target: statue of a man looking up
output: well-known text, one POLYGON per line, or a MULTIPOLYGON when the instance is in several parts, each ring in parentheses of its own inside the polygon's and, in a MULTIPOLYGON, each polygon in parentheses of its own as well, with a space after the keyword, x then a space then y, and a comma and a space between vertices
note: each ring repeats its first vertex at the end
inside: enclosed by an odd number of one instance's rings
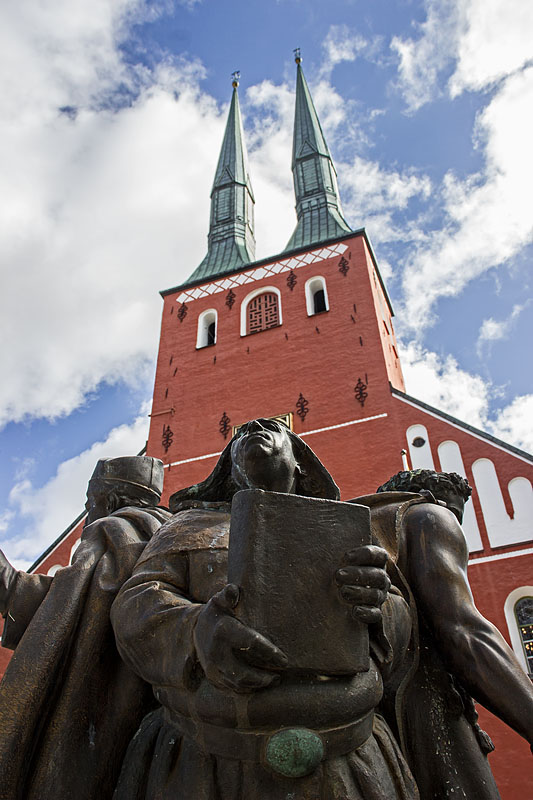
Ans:
MULTIPOLYGON (((233 613, 239 602, 239 587, 227 583, 231 499, 238 490, 248 488, 336 500, 339 492, 331 477, 306 444, 279 422, 262 419, 246 424, 225 449, 212 473, 204 482, 175 494, 170 501, 175 515, 151 540, 113 605, 112 620, 120 653, 134 671, 152 685, 161 707, 145 718, 127 753, 115 800, 166 800, 184 796, 200 800, 304 800, 326 796, 330 800, 414 800, 419 797, 414 782, 387 724, 373 712, 383 694, 380 656, 391 642, 402 653, 409 641, 410 629, 403 598, 388 593, 390 582, 385 571, 386 551, 369 544, 346 554, 340 573, 333 571, 331 581, 339 604, 350 603, 354 616, 370 625, 371 653, 369 670, 348 675, 302 674, 291 670, 286 655, 270 640, 242 623, 233 613), (293 779, 277 772, 265 756, 271 737, 282 730, 323 742, 323 756, 310 773, 293 779), (385 601, 389 609, 386 619, 398 621, 384 631, 381 608, 385 601)), ((394 665, 390 653, 383 660, 390 671, 394 665)), ((306 608, 296 609, 304 626, 306 608)))

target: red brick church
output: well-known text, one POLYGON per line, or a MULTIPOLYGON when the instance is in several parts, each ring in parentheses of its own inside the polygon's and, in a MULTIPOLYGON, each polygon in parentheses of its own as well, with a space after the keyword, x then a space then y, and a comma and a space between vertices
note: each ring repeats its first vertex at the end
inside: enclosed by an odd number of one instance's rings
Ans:
MULTIPOLYGON (((147 454, 161 458, 166 468, 164 503, 172 492, 205 478, 236 427, 255 417, 278 417, 304 438, 334 476, 345 500, 371 492, 401 468, 426 468, 456 472, 466 477, 474 490, 463 525, 470 549, 469 577, 478 609, 500 629, 526 672, 533 676, 533 457, 407 394, 393 327, 393 310, 365 229, 352 230, 343 217, 335 170, 301 66, 298 62, 292 167, 296 199, 297 225, 286 247, 277 255, 255 262, 254 203, 235 80, 227 125, 213 185, 207 255, 184 284, 163 291, 163 313, 147 454)), ((533 796, 531 757, 527 743, 481 707, 479 720, 497 745, 490 759, 503 800, 533 796)), ((34 563, 32 570, 49 574, 68 563, 81 535, 83 515, 34 563)))

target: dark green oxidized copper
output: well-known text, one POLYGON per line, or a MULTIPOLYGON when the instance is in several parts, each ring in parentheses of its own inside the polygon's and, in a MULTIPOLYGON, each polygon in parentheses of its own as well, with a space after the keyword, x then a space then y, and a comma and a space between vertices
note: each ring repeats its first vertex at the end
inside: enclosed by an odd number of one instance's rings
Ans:
POLYGON ((313 772, 324 757, 324 745, 319 735, 312 731, 304 728, 293 728, 279 731, 269 739, 266 749, 265 760, 269 767, 275 772, 286 777, 295 778, 302 777, 313 772))
POLYGON ((245 144, 237 89, 239 81, 235 78, 233 82, 233 93, 222 146, 211 193, 211 206, 210 227, 208 237, 208 253, 186 283, 190 283, 221 274, 234 269, 238 269, 255 259, 254 216, 254 197, 248 170, 247 155, 245 144))
POLYGON ((293 144, 292 168, 296 200, 296 207, 298 222, 285 250, 289 250, 341 236, 352 230, 343 218, 338 189, 336 172, 301 66, 301 58, 297 56, 297 78, 293 144))

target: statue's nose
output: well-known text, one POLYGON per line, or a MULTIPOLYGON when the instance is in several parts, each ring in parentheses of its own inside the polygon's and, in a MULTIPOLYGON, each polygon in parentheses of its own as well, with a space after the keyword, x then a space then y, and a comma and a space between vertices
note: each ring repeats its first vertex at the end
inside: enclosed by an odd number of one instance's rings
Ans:
POLYGON ((249 425, 249 430, 250 432, 263 430, 263 426, 262 425, 258 420, 253 420, 249 425))

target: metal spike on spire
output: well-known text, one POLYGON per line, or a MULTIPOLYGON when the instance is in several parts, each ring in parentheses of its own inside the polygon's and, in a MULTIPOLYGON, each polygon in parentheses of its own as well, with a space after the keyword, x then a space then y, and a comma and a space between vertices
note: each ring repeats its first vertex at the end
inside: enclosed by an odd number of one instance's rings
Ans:
POLYGON ((233 269, 237 269, 254 260, 255 254, 254 219, 254 197, 248 170, 248 163, 237 89, 239 84, 240 72, 235 70, 232 74, 233 93, 223 141, 211 193, 211 212, 207 254, 201 263, 188 279, 187 283, 214 276, 233 269))
POLYGON ((293 144, 292 167, 296 201, 297 225, 285 250, 289 250, 340 236, 352 230, 343 218, 337 183, 336 172, 302 69, 300 47, 294 50, 297 67, 297 78, 293 144))

